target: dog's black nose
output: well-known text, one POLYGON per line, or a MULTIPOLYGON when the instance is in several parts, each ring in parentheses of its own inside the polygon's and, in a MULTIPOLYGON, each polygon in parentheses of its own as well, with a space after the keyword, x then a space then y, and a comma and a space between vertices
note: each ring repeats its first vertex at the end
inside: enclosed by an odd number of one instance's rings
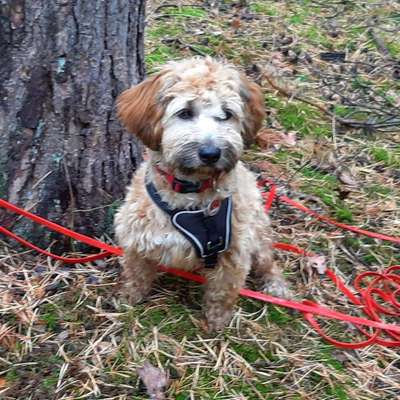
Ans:
POLYGON ((221 150, 220 148, 216 146, 211 144, 206 144, 208 145, 202 145, 199 149, 198 153, 201 160, 203 162, 207 164, 212 164, 218 161, 221 155, 221 150))

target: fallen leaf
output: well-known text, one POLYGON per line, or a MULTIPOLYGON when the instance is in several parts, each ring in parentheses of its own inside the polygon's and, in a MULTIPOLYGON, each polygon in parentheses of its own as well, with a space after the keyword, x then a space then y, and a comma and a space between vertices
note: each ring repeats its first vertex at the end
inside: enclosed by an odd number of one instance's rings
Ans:
POLYGON ((151 400, 165 400, 165 391, 167 387, 169 381, 168 376, 164 371, 158 368, 153 366, 150 362, 146 361, 142 367, 137 369, 138 374, 145 386, 149 395, 151 400))
POLYGON ((36 316, 32 310, 28 308, 24 308, 26 309, 17 310, 15 313, 16 317, 17 316, 21 323, 28 326, 32 324, 32 322, 36 320, 36 316))
POLYGON ((308 267, 310 268, 314 268, 317 270, 319 274, 323 274, 325 273, 327 268, 326 263, 326 258, 323 256, 309 256, 307 262, 308 267))
POLYGON ((40 286, 34 289, 34 293, 35 297, 40 299, 44 297, 46 295, 46 291, 45 291, 44 287, 40 286))
POLYGON ((14 348, 16 344, 16 338, 14 328, 9 326, 5 324, 1 324, 0 327, 0 344, 1 346, 10 350, 14 349, 14 348))
POLYGON ((259 146, 263 149, 268 149, 273 146, 282 145, 291 147, 297 144, 296 136, 296 132, 291 131, 286 134, 280 131, 274 129, 266 128, 262 128, 258 133, 256 137, 256 141, 259 146))
POLYGON ((236 30, 240 28, 241 26, 241 22, 239 18, 236 18, 232 20, 231 24, 232 28, 236 30))
POLYGON ((369 216, 374 217, 378 216, 382 214, 382 211, 394 211, 398 208, 396 200, 392 199, 389 200, 380 202, 381 203, 367 205, 364 210, 365 213, 369 216))
POLYGON ((0 389, 4 389, 4 388, 8 387, 8 385, 7 381, 4 377, 0 377, 0 389))
POLYGON ((297 142, 297 136, 296 132, 292 131, 290 131, 286 134, 282 133, 283 142, 288 146, 296 146, 297 142))
POLYGON ((349 168, 343 166, 338 169, 337 174, 338 179, 343 183, 349 186, 358 186, 358 183, 349 168))
POLYGON ((281 139, 280 134, 280 132, 273 129, 263 128, 258 133, 256 137, 256 143, 263 149, 267 149, 271 147, 274 144, 280 143, 281 139))

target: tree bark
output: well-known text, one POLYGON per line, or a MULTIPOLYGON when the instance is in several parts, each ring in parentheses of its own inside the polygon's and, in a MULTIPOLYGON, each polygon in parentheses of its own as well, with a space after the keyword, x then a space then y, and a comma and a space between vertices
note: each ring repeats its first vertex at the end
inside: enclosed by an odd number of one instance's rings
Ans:
MULTIPOLYGON (((114 105, 116 97, 122 90, 142 80, 144 75, 143 35, 144 27, 144 0, 0 0, 0 197, 45 217, 83 233, 99 236, 110 229, 115 202, 121 199, 133 172, 141 160, 141 146, 124 131, 117 120, 114 105)), ((38 239, 43 237, 43 231, 4 212, 0 216, 0 224, 11 226, 23 236, 38 239)))

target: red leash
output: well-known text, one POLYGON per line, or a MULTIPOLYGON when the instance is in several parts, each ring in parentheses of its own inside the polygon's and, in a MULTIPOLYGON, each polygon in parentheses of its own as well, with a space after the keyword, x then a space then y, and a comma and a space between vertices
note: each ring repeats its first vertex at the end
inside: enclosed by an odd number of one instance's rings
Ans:
MULTIPOLYGON (((362 309, 362 310, 370 319, 357 317, 335 311, 308 300, 300 302, 278 298, 262 293, 246 289, 239 291, 242 296, 290 308, 302 312, 305 318, 324 339, 338 347, 353 349, 361 348, 374 343, 389 347, 400 346, 400 326, 382 322, 380 314, 396 317, 400 317, 400 266, 392 266, 382 273, 368 272, 359 275, 355 280, 354 285, 359 294, 354 294, 334 272, 328 269, 325 273, 351 302, 362 309), (354 324, 368 339, 354 343, 337 341, 326 334, 313 316, 317 315, 354 324), (389 306, 383 306, 375 300, 374 296, 380 297, 389 306), (383 332, 392 339, 379 337, 383 332), (365 327, 376 328, 371 334, 365 327), (363 286, 363 282, 369 277, 373 278, 363 286), (390 286, 397 288, 392 292, 388 291, 390 286)), ((107 257, 111 255, 122 256, 122 250, 97 240, 68 229, 22 209, 1 199, 0 206, 25 217, 52 230, 102 250, 100 254, 79 258, 71 258, 58 256, 40 248, 25 240, 0 225, 0 232, 13 238, 22 244, 43 254, 66 263, 83 263, 107 257)), ((259 186, 264 187, 266 183, 270 185, 270 193, 262 193, 265 200, 265 209, 268 213, 274 201, 279 200, 315 217, 319 220, 364 235, 400 244, 400 238, 383 235, 340 223, 320 215, 304 206, 284 196, 278 196, 276 186, 268 181, 262 181, 259 186)), ((204 283, 204 277, 193 273, 172 268, 161 266, 160 270, 200 283, 204 283)), ((314 255, 296 246, 284 243, 274 243, 275 248, 305 256, 314 255)))

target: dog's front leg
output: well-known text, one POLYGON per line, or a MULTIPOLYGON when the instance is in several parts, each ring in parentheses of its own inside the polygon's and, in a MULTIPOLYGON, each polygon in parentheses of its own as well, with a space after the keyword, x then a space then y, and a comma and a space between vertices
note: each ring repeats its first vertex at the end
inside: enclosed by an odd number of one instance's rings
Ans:
POLYGON ((241 265, 241 268, 237 268, 239 264, 228 265, 222 263, 206 273, 207 281, 205 288, 204 302, 205 312, 209 332, 222 330, 230 320, 232 315, 234 306, 238 297, 240 289, 244 286, 248 270, 241 265))
POLYGON ((258 284, 260 290, 274 296, 286 298, 290 298, 293 296, 283 275, 282 272, 275 263, 273 259, 272 236, 270 228, 265 224, 258 227, 259 229, 258 237, 260 241, 260 246, 258 251, 254 254, 253 267, 258 284))
POLYGON ((153 283, 156 277, 158 268, 157 263, 152 262, 143 258, 134 251, 125 251, 122 262, 123 268, 121 276, 121 291, 123 296, 127 299, 130 304, 135 304, 143 300, 150 291, 153 283))

